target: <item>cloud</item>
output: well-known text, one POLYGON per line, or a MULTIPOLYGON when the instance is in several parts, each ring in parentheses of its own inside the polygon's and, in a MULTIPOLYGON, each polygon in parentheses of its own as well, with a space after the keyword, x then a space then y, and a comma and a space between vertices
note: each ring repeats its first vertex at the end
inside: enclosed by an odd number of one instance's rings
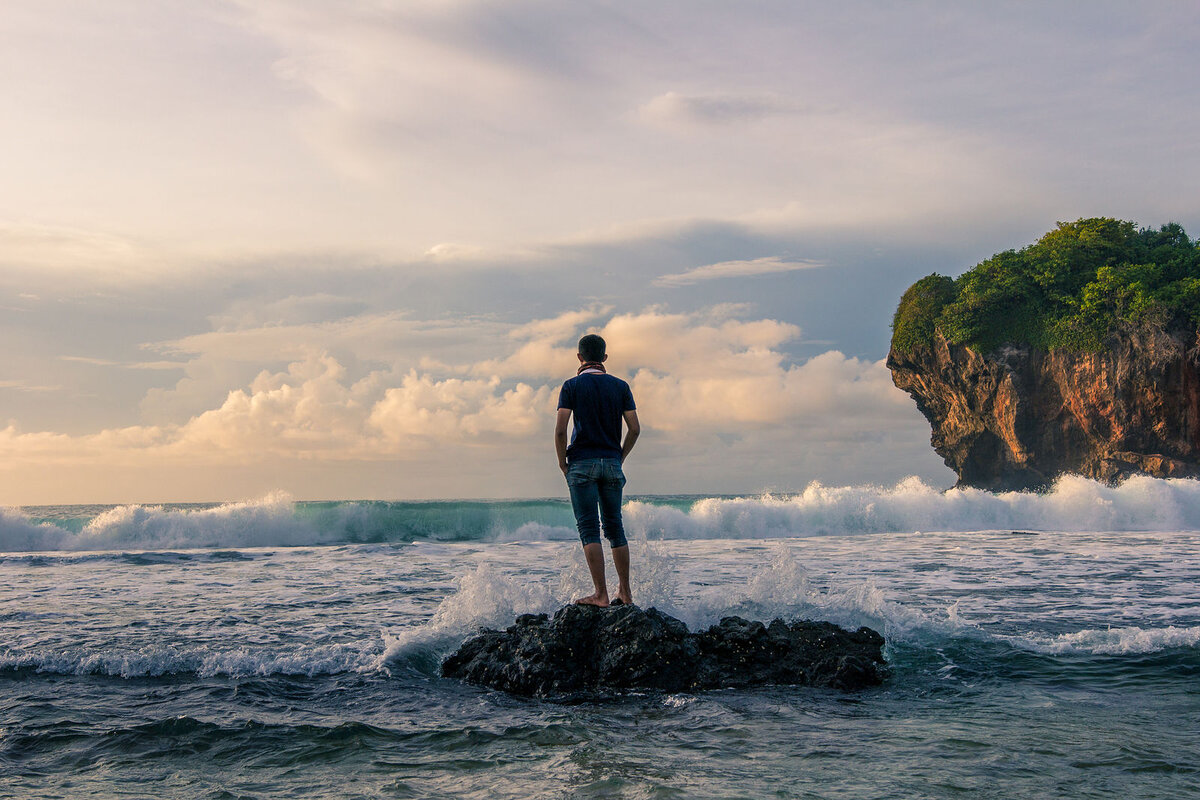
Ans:
MULTIPOLYGON (((153 250, 129 238, 98 231, 72 227, 0 221, 0 266, 11 271, 52 273, 79 272, 106 280, 114 280, 146 274, 158 256, 153 250)), ((19 298, 30 300, 40 299, 35 293, 20 293, 19 298)))
POLYGON ((698 267, 682 272, 664 275, 654 279, 653 284, 660 287, 677 287, 714 279, 734 277, 746 277, 818 268, 825 266, 824 262, 801 260, 786 261, 778 257, 763 257, 758 259, 725 261, 698 267))
POLYGON ((1195 10, 1155 16, 1117 4, 1097 5, 1087 26, 1052 4, 1018 15, 1009 4, 976 4, 963 10, 886 8, 864 3, 727 5, 662 3, 422 2, 239 0, 204 4, 106 3, 66 16, 35 0, 13 0, 10 56, 39 81, 8 80, 0 110, 14 121, 0 135, 6 187, 21 200, 21 214, 47 228, 20 233, 0 261, 125 273, 132 263, 202 263, 270 253, 361 248, 366 253, 427 254, 432 263, 477 262, 478 249, 566 237, 583 228, 689 218, 736 219, 786 206, 801 224, 918 231, 927 237, 1100 212, 1146 219, 1195 218, 1191 173, 1197 156, 1184 133, 1197 127, 1195 10))
POLYGON ((434 379, 413 370, 405 376, 401 386, 389 389, 372 410, 367 423, 377 428, 391 441, 409 444, 417 441, 431 445, 466 442, 476 445, 486 445, 500 439, 531 440, 544 427, 554 407, 553 387, 546 385, 536 388, 522 382, 510 389, 503 388, 498 377, 490 380, 434 379))
POLYGON ((591 331, 590 323, 611 312, 611 308, 595 307, 594 308, 569 311, 552 318, 538 320, 517 326, 509 332, 508 338, 517 344, 515 350, 502 357, 478 362, 469 366, 470 374, 503 377, 533 377, 544 378, 561 374, 570 367, 577 351, 577 338, 585 331, 591 331))
POLYGON ((63 387, 56 385, 47 385, 35 384, 22 380, 0 380, 0 390, 7 389, 28 393, 43 393, 60 391, 63 387))
POLYGON ((604 307, 569 312, 516 327, 509 336, 518 346, 506 356, 469 365, 470 374, 505 378, 524 377, 546 378, 571 372, 576 364, 577 338, 584 332, 598 333, 608 341, 609 367, 625 375, 644 370, 666 374, 690 369, 702 362, 708 371, 737 375, 776 369, 784 356, 776 348, 799 337, 800 327, 775 320, 744 320, 737 318, 743 307, 731 303, 694 312, 671 312, 657 306, 635 313, 614 314, 604 307))
POLYGON ((278 299, 266 300, 260 297, 235 299, 223 312, 209 317, 216 330, 234 330, 276 325, 296 325, 337 321, 360 315, 369 308, 368 302, 361 298, 344 296, 328 292, 317 292, 308 294, 289 294, 278 299))
POLYGON ((805 113, 806 109, 802 104, 788 98, 769 93, 724 93, 686 94, 670 91, 653 98, 640 108, 641 115, 649 121, 692 124, 718 125, 757 120, 771 116, 805 113))
MULTIPOLYGON (((200 333, 148 345, 149 349, 174 355, 208 358, 227 362, 264 363, 292 361, 323 350, 352 352, 365 361, 387 361, 435 348, 442 350, 449 348, 460 351, 488 346, 489 338, 502 337, 511 327, 480 317, 461 317, 450 319, 414 320, 406 312, 369 312, 327 320, 297 322, 269 321, 242 316, 247 325, 200 333)), ((218 321, 232 319, 225 315, 217 317, 218 321)))
POLYGON ((500 342, 509 350, 506 358, 402 369, 399 363, 354 378, 339 360, 327 354, 312 354, 279 370, 263 370, 244 387, 231 390, 219 404, 178 424, 136 425, 76 436, 49 431, 21 433, 13 424, 0 432, 0 469, 36 475, 38 470, 87 465, 106 470, 163 468, 217 470, 256 464, 335 464, 389 461, 447 477, 437 492, 445 497, 479 493, 455 483, 456 465, 471 464, 459 476, 466 481, 471 470, 495 470, 489 488, 529 494, 524 473, 546 459, 559 385, 573 373, 575 339, 583 330, 598 330, 609 340, 612 370, 630 381, 648 437, 642 446, 647 462, 670 466, 658 489, 671 490, 723 453, 739 465, 738 480, 787 480, 793 454, 806 464, 819 457, 842 459, 862 441, 889 448, 908 447, 915 411, 907 397, 893 387, 883 361, 864 361, 833 351, 796 363, 779 349, 801 333, 796 326, 769 319, 742 319, 740 306, 719 306, 687 314, 654 308, 619 315, 602 308, 578 310, 516 326, 500 342))
POLYGON ((478 260, 486 256, 487 252, 484 248, 474 245, 449 242, 443 242, 432 246, 426 250, 425 254, 427 258, 437 262, 453 262, 478 260))
MULTIPOLYGON (((920 415, 895 417, 880 393, 858 420, 825 407, 805 386, 824 386, 845 404, 888 389, 875 359, 886 347, 887 321, 903 288, 929 270, 955 273, 996 251, 1030 242, 1056 220, 1098 214, 1196 227, 1194 131, 1200 111, 1194 8, 1153 16, 1130 4, 1089 5, 1088 25, 1057 5, 963 4, 959 8, 870 4, 503 3, 469 0, 89 4, 87 14, 64 14, 34 0, 6 4, 7 57, 25 68, 0 82, 0 171, 15 205, 0 225, 0 336, 7 345, 4 415, 26 423, 5 441, 51 458, 91 458, 93 479, 111 456, 146 465, 151 486, 159 458, 206 458, 213 487, 234 454, 292 459, 279 475, 296 476, 296 460, 401 458, 437 440, 458 451, 426 461, 421 476, 493 462, 508 414, 521 431, 573 361, 574 336, 594 327, 612 340, 613 366, 638 384, 648 413, 668 421, 648 428, 646 460, 671 455, 658 480, 699 476, 707 450, 745 477, 869 464, 858 449, 818 445, 819 436, 869 437, 895 468, 928 451, 920 415), (717 280, 765 273, 801 258, 831 266, 768 280, 717 280), (818 338, 843 355, 811 358, 818 338), (695 436, 666 429, 686 418, 695 436)), ((0 490, 56 485, 55 473, 9 469, 0 490)))
POLYGON ((188 366, 187 362, 177 361, 155 361, 121 362, 100 358, 63 355, 58 358, 63 361, 103 367, 115 367, 140 370, 165 370, 184 369, 188 366))
POLYGON ((1013 196, 1038 197, 1006 159, 1027 156, 999 151, 988 139, 907 109, 883 105, 909 64, 894 66, 876 58, 870 33, 853 32, 865 56, 830 47, 826 40, 846 35, 839 12, 805 13, 781 5, 735 13, 718 7, 686 11, 654 4, 635 12, 588 4, 454 2, 389 4, 353 1, 330 6, 238 0, 238 22, 278 52, 272 74, 309 101, 295 116, 302 136, 322 159, 345 177, 352 193, 387 199, 389 237, 403 230, 432 261, 474 261, 480 249, 565 236, 588 225, 632 224, 670 217, 736 217, 794 202, 806 224, 910 223, 923 213, 941 223, 949 212, 1011 210, 1013 196), (662 24, 672 31, 670 48, 656 31, 662 24), (864 80, 878 69, 886 79, 864 80))

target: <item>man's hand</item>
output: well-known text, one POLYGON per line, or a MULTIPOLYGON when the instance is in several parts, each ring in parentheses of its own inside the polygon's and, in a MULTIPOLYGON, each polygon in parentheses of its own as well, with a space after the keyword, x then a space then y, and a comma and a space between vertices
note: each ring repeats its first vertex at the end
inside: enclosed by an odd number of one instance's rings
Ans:
POLYGON ((570 409, 560 408, 557 412, 554 436, 555 447, 560 469, 565 476, 568 469, 566 450, 568 446, 568 440, 567 431, 572 413, 570 409))
POLYGON ((627 429, 620 458, 622 465, 633 448, 640 434, 640 424, 636 410, 626 410, 623 414, 627 429))

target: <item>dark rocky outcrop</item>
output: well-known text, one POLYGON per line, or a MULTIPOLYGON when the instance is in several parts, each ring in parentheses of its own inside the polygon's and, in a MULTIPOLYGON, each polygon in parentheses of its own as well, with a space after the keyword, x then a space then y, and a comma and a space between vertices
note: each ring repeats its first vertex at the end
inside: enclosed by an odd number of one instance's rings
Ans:
POLYGON ((866 627, 850 632, 828 622, 785 622, 778 618, 767 625, 730 616, 702 633, 690 633, 684 623, 653 608, 644 610, 636 606, 621 606, 605 609, 570 604, 553 615, 522 615, 507 631, 482 630, 443 662, 442 675, 524 696, 571 696, 629 688, 681 691, 780 684, 810 685, 851 690, 880 684, 885 674, 881 635, 866 627))
POLYGON ((1200 345, 1195 331, 1125 328, 1108 336, 1100 352, 1043 351, 1027 346, 1002 346, 985 355, 969 347, 949 343, 939 332, 930 344, 900 353, 894 346, 887 359, 895 385, 910 394, 932 426, 931 444, 959 478, 959 485, 995 490, 1043 489, 1064 473, 1074 473, 1112 484, 1136 473, 1165 478, 1200 476, 1200 345))

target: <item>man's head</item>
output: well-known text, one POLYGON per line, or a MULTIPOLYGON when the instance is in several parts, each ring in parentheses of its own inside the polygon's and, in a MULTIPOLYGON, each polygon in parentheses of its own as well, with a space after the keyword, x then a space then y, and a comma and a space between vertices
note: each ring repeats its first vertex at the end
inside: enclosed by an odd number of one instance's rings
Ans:
POLYGON ((578 355, 582 361, 595 362, 602 362, 606 357, 606 343, 604 339, 598 335, 594 334, 587 334, 580 339, 578 345, 578 355))

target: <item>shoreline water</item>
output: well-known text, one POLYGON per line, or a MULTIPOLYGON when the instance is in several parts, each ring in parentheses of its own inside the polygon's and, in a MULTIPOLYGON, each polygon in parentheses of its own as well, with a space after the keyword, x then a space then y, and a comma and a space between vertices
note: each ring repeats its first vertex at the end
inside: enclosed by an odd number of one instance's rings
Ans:
MULTIPOLYGON (((631 501, 636 599, 700 629, 731 613, 751 619, 827 619, 850 629, 864 624, 883 632, 891 676, 882 688, 852 695, 793 687, 667 695, 632 693, 605 704, 574 706, 518 699, 440 678, 439 661, 480 626, 505 627, 520 613, 553 612, 588 580, 570 524, 529 523, 548 507, 499 503, 485 516, 474 506, 422 516, 405 503, 375 507, 375 518, 358 504, 226 504, 185 511, 120 506, 99 510, 79 527, 108 515, 102 549, 0 553, 0 797, 630 797, 1002 797, 1200 797, 1200 530, 1055 530, 1040 526, 988 527, 1005 508, 1012 523, 1061 520, 1122 522, 1149 504, 1158 506, 1152 525, 1189 519, 1192 485, 1153 482, 1114 489, 1074 483, 1032 499, 942 495, 918 486, 822 488, 794 498, 701 498, 676 507, 631 501), (976 520, 977 530, 879 529, 913 519, 976 520), (207 547, 175 548, 197 532, 217 542, 207 547), (379 541, 346 541, 379 529, 393 532, 379 541), (313 540, 332 521, 336 536, 313 540)), ((8 515, 3 524, 37 525, 38 519, 8 515)))

